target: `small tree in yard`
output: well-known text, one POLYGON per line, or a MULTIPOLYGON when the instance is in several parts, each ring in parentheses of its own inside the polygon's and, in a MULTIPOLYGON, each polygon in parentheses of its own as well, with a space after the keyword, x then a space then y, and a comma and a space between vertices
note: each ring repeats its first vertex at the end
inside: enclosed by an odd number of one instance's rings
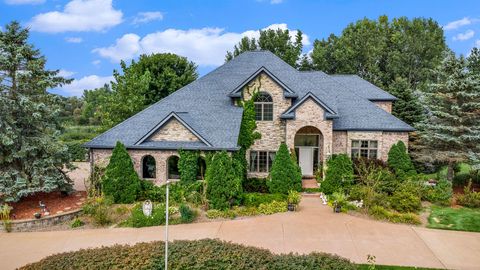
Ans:
POLYGON ((388 160, 387 160, 389 167, 393 169, 393 170, 397 176, 403 179, 407 176, 415 175, 416 173, 414 166, 410 157, 407 152, 406 145, 402 142, 404 141, 400 141, 394 145, 393 144, 388 153, 388 160))
POLYGON ((333 193, 349 187, 352 184, 354 176, 354 172, 352 160, 345 154, 338 154, 340 155, 335 155, 330 158, 327 163, 327 168, 325 178, 325 180, 321 182, 321 187, 322 191, 326 194, 331 194, 333 193))
POLYGON ((285 143, 282 143, 279 149, 276 154, 271 170, 269 179, 267 183, 270 193, 277 193, 288 194, 289 190, 301 191, 302 186, 301 181, 302 176, 299 170, 297 164, 293 160, 289 153, 288 149, 285 143))
POLYGON ((238 170, 239 165, 237 160, 230 157, 225 150, 214 155, 213 156, 207 165, 206 177, 207 187, 206 193, 210 208, 222 210, 229 208, 240 195, 242 191, 241 180, 241 176, 238 170))
POLYGON ((140 181, 138 176, 134 169, 133 163, 125 147, 121 142, 117 142, 102 180, 102 189, 105 195, 113 198, 115 203, 131 203, 135 201, 140 190, 140 181))

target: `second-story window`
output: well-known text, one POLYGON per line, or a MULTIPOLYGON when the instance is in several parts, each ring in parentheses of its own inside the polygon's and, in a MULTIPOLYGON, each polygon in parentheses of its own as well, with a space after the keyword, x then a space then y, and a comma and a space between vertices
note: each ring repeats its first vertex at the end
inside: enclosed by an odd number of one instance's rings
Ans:
POLYGON ((255 106, 256 120, 259 121, 272 121, 273 119, 273 102, 272 98, 269 94, 264 92, 260 92, 257 96, 254 101, 255 106))

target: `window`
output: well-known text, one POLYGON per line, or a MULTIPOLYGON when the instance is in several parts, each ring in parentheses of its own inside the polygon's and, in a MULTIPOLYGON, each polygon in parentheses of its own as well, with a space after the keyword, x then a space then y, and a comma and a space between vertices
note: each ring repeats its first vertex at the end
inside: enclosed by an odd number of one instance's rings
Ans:
POLYGON ((372 159, 376 159, 377 158, 378 148, 378 141, 370 140, 352 140, 351 156, 352 158, 363 157, 372 159))
POLYGON ((154 157, 150 156, 152 155, 146 155, 148 156, 144 156, 142 160, 142 170, 143 178, 147 179, 151 179, 156 178, 156 163, 154 157))
POLYGON ((167 161, 167 166, 168 172, 167 176, 169 180, 172 179, 180 179, 180 175, 178 167, 179 156, 170 156, 167 161))
POLYGON ((256 116, 256 120, 259 121, 272 121, 273 119, 273 102, 272 98, 269 94, 264 92, 260 92, 255 99, 254 103, 256 116))
POLYGON ((273 163, 273 161, 275 157, 276 152, 264 151, 251 151, 250 154, 250 172, 269 172, 273 163))

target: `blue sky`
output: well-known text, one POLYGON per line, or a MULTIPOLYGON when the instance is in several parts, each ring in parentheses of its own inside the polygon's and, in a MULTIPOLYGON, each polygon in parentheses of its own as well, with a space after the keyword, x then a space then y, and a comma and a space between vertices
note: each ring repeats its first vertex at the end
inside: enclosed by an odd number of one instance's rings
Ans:
POLYGON ((476 1, 378 1, 344 0, 335 1, 291 0, 260 0, 226 1, 200 0, 194 1, 166 0, 137 0, 133 1, 85 0, 0 0, 0 23, 2 27, 11 20, 16 20, 31 28, 30 41, 46 55, 49 69, 60 69, 63 75, 75 79, 73 83, 61 89, 53 89, 52 92, 68 96, 81 95, 84 89, 91 89, 111 80, 112 70, 119 67, 118 63, 120 59, 135 59, 140 53, 171 52, 186 56, 199 65, 199 73, 203 75, 222 63, 226 50, 230 50, 242 36, 257 36, 258 29, 282 27, 292 30, 301 29, 304 34, 304 52, 311 51, 313 40, 327 37, 331 33, 339 34, 344 27, 349 23, 365 17, 373 19, 385 14, 390 18, 402 16, 412 17, 430 17, 438 21, 444 28, 448 45, 458 54, 467 54, 473 46, 480 46, 480 2, 476 1))

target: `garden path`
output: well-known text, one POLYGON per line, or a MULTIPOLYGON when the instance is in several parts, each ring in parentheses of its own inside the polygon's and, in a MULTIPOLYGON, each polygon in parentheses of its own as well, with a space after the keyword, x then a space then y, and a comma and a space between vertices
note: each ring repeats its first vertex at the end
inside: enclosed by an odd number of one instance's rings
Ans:
MULTIPOLYGON (((318 197, 304 196, 298 212, 292 212, 242 219, 170 226, 170 239, 190 239, 215 238, 268 249, 276 253, 287 253, 291 252, 308 253, 313 251, 334 253, 360 263, 366 263, 367 254, 376 255, 376 264, 402 265, 455 269, 480 269, 480 233, 459 232, 428 229, 414 226, 390 224, 344 214, 334 214, 329 207, 321 205, 318 197)), ((164 227, 96 229, 47 232, 13 233, 0 233, 0 269, 13 269, 55 253, 116 244, 132 244, 145 241, 162 240, 164 236, 164 227)))

